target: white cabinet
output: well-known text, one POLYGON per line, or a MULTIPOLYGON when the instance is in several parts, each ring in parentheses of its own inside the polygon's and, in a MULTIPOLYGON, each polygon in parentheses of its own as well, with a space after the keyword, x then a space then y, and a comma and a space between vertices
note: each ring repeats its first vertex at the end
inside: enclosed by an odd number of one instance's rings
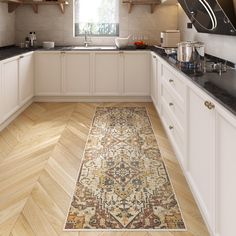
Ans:
POLYGON ((131 96, 150 96, 150 56, 149 52, 143 52, 137 51, 139 52, 124 52, 124 95, 131 96))
POLYGON ((62 79, 62 74, 61 72, 62 68, 61 57, 61 53, 59 52, 36 52, 35 57, 35 95, 40 96, 50 96, 61 95, 62 79))
POLYGON ((214 152, 215 142, 214 144, 215 114, 214 109, 211 110, 205 106, 205 102, 211 102, 210 98, 198 90, 194 90, 189 87, 189 94, 188 100, 189 102, 188 109, 188 163, 187 170, 189 174, 190 181, 194 191, 196 198, 197 198, 205 217, 210 225, 213 225, 214 215, 214 156, 214 152))
POLYGON ((2 62, 2 76, 1 80, 2 84, 2 105, 1 103, 2 109, 2 119, 4 120, 6 119, 14 113, 19 107, 19 103, 18 101, 19 95, 18 86, 19 88, 18 77, 18 58, 11 58, 13 59, 9 59, 2 62))
POLYGON ((64 85, 64 94, 69 95, 81 96, 90 94, 91 74, 91 57, 89 52, 67 52, 61 55, 64 55, 63 60, 64 58, 64 79, 63 77, 64 85))
POLYGON ((151 53, 151 97, 153 102, 156 107, 157 107, 158 101, 158 79, 157 81, 158 77, 158 64, 157 55, 156 57, 155 53, 151 53))
POLYGON ((120 85, 122 77, 120 63, 120 54, 117 52, 103 52, 99 53, 97 52, 94 56, 94 75, 93 90, 93 94, 96 95, 106 96, 106 95, 110 96, 114 96, 121 95, 121 90, 120 85))
POLYGON ((34 94, 34 57, 33 53, 29 53, 31 54, 27 54, 20 56, 19 61, 19 101, 20 105, 23 105, 24 104, 32 98, 33 98, 34 94))
POLYGON ((235 235, 235 223, 236 201, 235 203, 236 195, 236 189, 235 185, 236 175, 236 118, 221 109, 216 108, 216 147, 216 230, 218 236, 228 236, 235 235))

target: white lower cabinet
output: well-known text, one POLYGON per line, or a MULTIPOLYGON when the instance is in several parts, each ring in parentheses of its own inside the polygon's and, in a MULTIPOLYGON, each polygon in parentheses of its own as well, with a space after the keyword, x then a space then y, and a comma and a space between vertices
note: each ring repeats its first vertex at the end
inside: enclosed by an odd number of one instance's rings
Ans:
POLYGON ((98 52, 94 54, 94 74, 93 89, 93 93, 94 95, 103 96, 116 96, 121 95, 121 79, 122 73, 121 71, 122 69, 120 65, 120 54, 117 52, 104 52, 100 53, 98 52))
POLYGON ((2 120, 5 120, 15 112, 19 107, 19 94, 18 67, 18 58, 12 58, 14 59, 10 59, 3 61, 2 66, 2 75, 1 79, 2 85, 2 101, 3 101, 1 105, 2 107, 2 120))
POLYGON ((159 89, 158 82, 158 64, 157 55, 156 57, 155 53, 151 53, 151 92, 150 90, 151 94, 151 97, 155 106, 157 106, 158 102, 158 87, 159 89))
POLYGON ((194 194, 198 201, 201 206, 204 215, 209 225, 213 226, 214 218, 214 172, 215 174, 214 158, 215 150, 214 152, 215 142, 214 130, 215 128, 215 114, 214 109, 210 110, 205 106, 205 102, 210 102, 211 100, 208 96, 200 95, 199 91, 196 91, 192 89, 189 89, 188 100, 188 152, 187 169, 189 180, 191 184, 194 194))
POLYGON ((33 53, 31 53, 19 57, 19 101, 20 105, 23 105, 28 101, 34 97, 34 57, 33 53))
POLYGON ((91 74, 91 57, 89 52, 66 52, 61 55, 63 55, 64 63, 63 69, 64 69, 63 87, 63 91, 65 95, 81 96, 85 96, 90 94, 91 74))
POLYGON ((36 52, 35 57, 35 95, 40 96, 50 96, 61 95, 62 93, 62 72, 61 53, 59 52, 36 52))
POLYGON ((216 174, 216 225, 216 230, 217 236, 230 236, 235 235, 235 224, 236 200, 236 189, 235 185, 236 175, 236 119, 232 115, 227 112, 217 109, 216 110, 216 174))
POLYGON ((149 52, 124 52, 124 95, 131 96, 150 96, 150 56, 149 52))

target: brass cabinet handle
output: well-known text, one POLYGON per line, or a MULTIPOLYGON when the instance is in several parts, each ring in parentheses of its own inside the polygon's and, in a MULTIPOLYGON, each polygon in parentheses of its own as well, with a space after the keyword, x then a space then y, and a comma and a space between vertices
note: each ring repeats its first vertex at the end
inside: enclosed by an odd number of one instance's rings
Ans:
POLYGON ((23 56, 18 57, 21 59, 25 57, 23 56))
POLYGON ((154 56, 152 57, 155 59, 158 57, 154 56))
POLYGON ((169 105, 170 106, 174 106, 174 103, 170 102, 169 105))
POLYGON ((208 101, 205 101, 204 105, 210 110, 211 110, 215 108, 215 105, 212 103, 208 101))
POLYGON ((171 130, 175 129, 173 128, 175 127, 170 125, 169 128, 171 130))
POLYGON ((175 81, 173 79, 169 79, 169 82, 172 83, 175 81))
POLYGON ((62 51, 61 50, 61 54, 66 54, 66 52, 62 51))

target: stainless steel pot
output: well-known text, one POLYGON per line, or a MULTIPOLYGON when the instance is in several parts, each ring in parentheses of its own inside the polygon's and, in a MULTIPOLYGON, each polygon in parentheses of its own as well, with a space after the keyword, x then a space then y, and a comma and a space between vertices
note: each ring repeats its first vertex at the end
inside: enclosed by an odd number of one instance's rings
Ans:
POLYGON ((181 62, 185 62, 183 63, 189 62, 193 63, 200 60, 204 58, 205 54, 205 47, 203 43, 199 42, 182 42, 178 44, 177 57, 178 61, 181 62))

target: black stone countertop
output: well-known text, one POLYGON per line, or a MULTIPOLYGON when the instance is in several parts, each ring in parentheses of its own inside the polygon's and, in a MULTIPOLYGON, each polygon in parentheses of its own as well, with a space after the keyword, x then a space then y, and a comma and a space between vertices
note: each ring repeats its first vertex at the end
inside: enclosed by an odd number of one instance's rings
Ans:
POLYGON ((151 50, 155 52, 170 65, 176 69, 188 79, 191 81, 219 103, 236 116, 236 69, 228 66, 227 72, 220 74, 213 72, 208 72, 201 76, 197 76, 189 74, 182 70, 180 64, 176 61, 166 55, 162 50, 152 47, 151 50))
MULTIPOLYGON (((196 85, 204 91, 228 110, 236 116, 236 69, 229 68, 227 72, 220 75, 216 73, 206 73, 202 76, 196 76, 188 74, 181 70, 180 64, 174 60, 170 58, 161 50, 157 48, 153 47, 149 47, 141 50, 150 50, 156 53, 170 65, 176 69, 181 73, 188 79, 189 79, 196 85)), ((115 50, 120 51, 116 48, 109 49, 111 48, 105 49, 75 49, 71 46, 60 46, 53 49, 46 50, 41 48, 33 49, 21 49, 18 47, 12 46, 0 48, 0 61, 3 60, 32 51, 38 50, 47 51, 99 51, 97 50, 106 51, 113 51, 115 50)), ((137 49, 136 48, 131 46, 124 50, 132 51, 137 49)))

